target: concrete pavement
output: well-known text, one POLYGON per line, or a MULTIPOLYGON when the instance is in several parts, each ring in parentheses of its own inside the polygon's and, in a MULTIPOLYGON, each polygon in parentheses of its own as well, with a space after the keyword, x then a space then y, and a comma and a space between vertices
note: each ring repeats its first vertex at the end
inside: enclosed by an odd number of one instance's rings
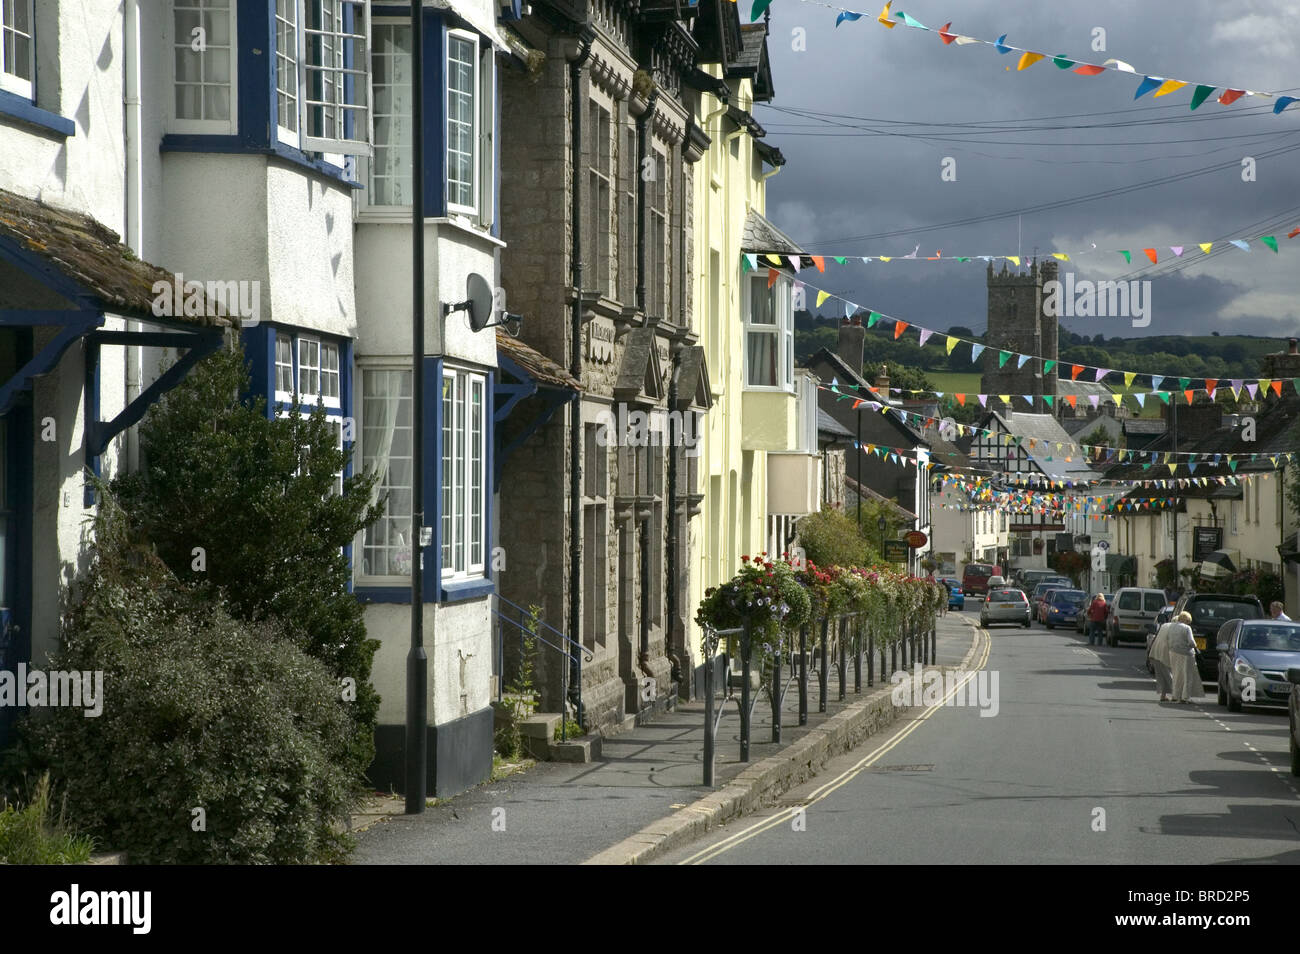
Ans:
MULTIPOLYGON (((797 727, 797 686, 791 681, 784 697, 781 744, 771 742, 770 712, 765 696, 754 706, 750 763, 739 762, 739 718, 736 704, 727 705, 719 725, 714 789, 703 787, 703 703, 682 703, 659 719, 603 740, 603 761, 584 764, 540 763, 530 770, 483 786, 433 807, 420 816, 394 816, 358 834, 353 864, 564 864, 595 859, 602 863, 644 862, 677 842, 636 836, 683 813, 695 815, 701 830, 777 797, 784 788, 810 777, 823 763, 894 719, 886 687, 867 687, 864 665, 862 693, 855 696, 850 660, 847 700, 837 701, 838 671, 831 669, 826 713, 818 713, 816 677, 810 677, 808 726, 797 727)), ((954 666, 971 653, 977 631, 969 614, 954 613, 941 617, 936 628, 939 664, 954 666)))

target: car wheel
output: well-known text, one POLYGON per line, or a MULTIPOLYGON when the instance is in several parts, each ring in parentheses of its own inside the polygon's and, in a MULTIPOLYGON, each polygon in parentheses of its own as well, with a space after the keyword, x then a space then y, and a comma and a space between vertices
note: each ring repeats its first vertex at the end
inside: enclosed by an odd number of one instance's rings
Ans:
POLYGON ((1294 734, 1292 734, 1290 740, 1291 770, 1292 775, 1296 777, 1300 777, 1300 746, 1297 745, 1294 734))
POLYGON ((1226 704, 1229 712, 1237 713, 1242 711, 1243 704, 1241 699, 1233 696, 1229 689, 1226 693, 1227 697, 1226 704))
POLYGON ((1217 703, 1221 706, 1226 706, 1228 703, 1227 693, 1223 685, 1219 683, 1218 688, 1217 703))

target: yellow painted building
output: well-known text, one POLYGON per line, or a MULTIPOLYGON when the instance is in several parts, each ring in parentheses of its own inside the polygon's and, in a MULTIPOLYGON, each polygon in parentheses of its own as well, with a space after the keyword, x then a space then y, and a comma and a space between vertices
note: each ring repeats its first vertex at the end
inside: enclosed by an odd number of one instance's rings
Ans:
MULTIPOLYGON (((789 538, 792 515, 773 513, 769 503, 790 498, 787 479, 769 488, 769 468, 776 463, 775 474, 810 473, 816 481, 816 416, 813 408, 810 462, 795 460, 807 447, 807 416, 797 414, 800 376, 794 366, 794 275, 787 269, 769 286, 768 262, 760 261, 756 268, 742 267, 742 253, 759 249, 783 249, 800 254, 792 241, 764 219, 767 180, 785 163, 779 151, 761 140, 765 132, 752 115, 754 103, 772 99, 772 83, 768 65, 766 25, 740 25, 735 3, 717 3, 717 62, 703 64, 695 123, 711 140, 696 168, 693 209, 694 236, 693 265, 696 326, 706 358, 714 405, 705 417, 694 488, 686 488, 699 509, 689 524, 689 591, 698 602, 705 590, 729 579, 739 570, 742 556, 778 551, 789 538)), ((701 664, 700 629, 692 618, 689 646, 693 666, 701 664)), ((793 499, 818 499, 815 491, 793 499)))

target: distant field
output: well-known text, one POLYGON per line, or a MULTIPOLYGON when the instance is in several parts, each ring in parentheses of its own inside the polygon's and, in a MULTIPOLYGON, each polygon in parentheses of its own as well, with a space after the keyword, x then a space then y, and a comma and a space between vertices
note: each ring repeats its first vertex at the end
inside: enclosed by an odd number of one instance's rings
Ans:
POLYGON ((925 371, 925 375, 935 389, 948 393, 960 392, 965 393, 978 393, 981 375, 977 373, 925 371))

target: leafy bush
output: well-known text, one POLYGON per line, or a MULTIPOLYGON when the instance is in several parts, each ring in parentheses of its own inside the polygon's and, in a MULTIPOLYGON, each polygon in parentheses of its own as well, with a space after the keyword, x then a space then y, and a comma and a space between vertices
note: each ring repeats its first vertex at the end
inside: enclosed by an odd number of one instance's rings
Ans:
POLYGON ((184 586, 147 550, 128 544, 124 516, 105 487, 95 526, 95 559, 64 626, 63 642, 50 665, 56 670, 103 671, 103 713, 88 719, 80 708, 52 708, 28 726, 35 750, 66 788, 69 820, 137 863, 306 863, 340 859, 348 843, 338 824, 351 806, 354 788, 347 760, 354 744, 353 725, 337 681, 326 666, 300 649, 274 621, 240 621, 206 593, 184 586))
POLYGON ((254 623, 277 618, 276 628, 325 665, 334 678, 355 680, 352 739, 343 763, 358 781, 373 759, 373 736, 379 700, 369 678, 377 641, 366 639, 362 605, 348 589, 352 575, 344 549, 381 512, 370 504, 374 474, 347 477, 341 495, 335 492, 336 474, 344 469, 351 452, 338 449, 336 436, 319 408, 309 417, 268 418, 263 400, 240 401, 250 383, 240 350, 216 352, 197 365, 184 382, 151 408, 140 427, 141 450, 147 466, 139 473, 119 478, 111 485, 129 516, 133 541, 149 546, 178 579, 213 601, 224 601, 231 616, 254 623), (202 548, 202 563, 197 562, 195 548, 202 548))
POLYGON ((876 554, 864 536, 860 533, 854 520, 843 511, 827 507, 816 513, 801 517, 796 526, 799 542, 803 547, 808 561, 819 566, 861 566, 876 563, 876 554))
POLYGON ((21 809, 5 804, 0 812, 0 864, 85 864, 89 859, 93 849, 93 838, 73 834, 68 830, 62 812, 57 818, 52 816, 52 798, 49 774, 45 772, 37 783, 30 803, 21 809))

